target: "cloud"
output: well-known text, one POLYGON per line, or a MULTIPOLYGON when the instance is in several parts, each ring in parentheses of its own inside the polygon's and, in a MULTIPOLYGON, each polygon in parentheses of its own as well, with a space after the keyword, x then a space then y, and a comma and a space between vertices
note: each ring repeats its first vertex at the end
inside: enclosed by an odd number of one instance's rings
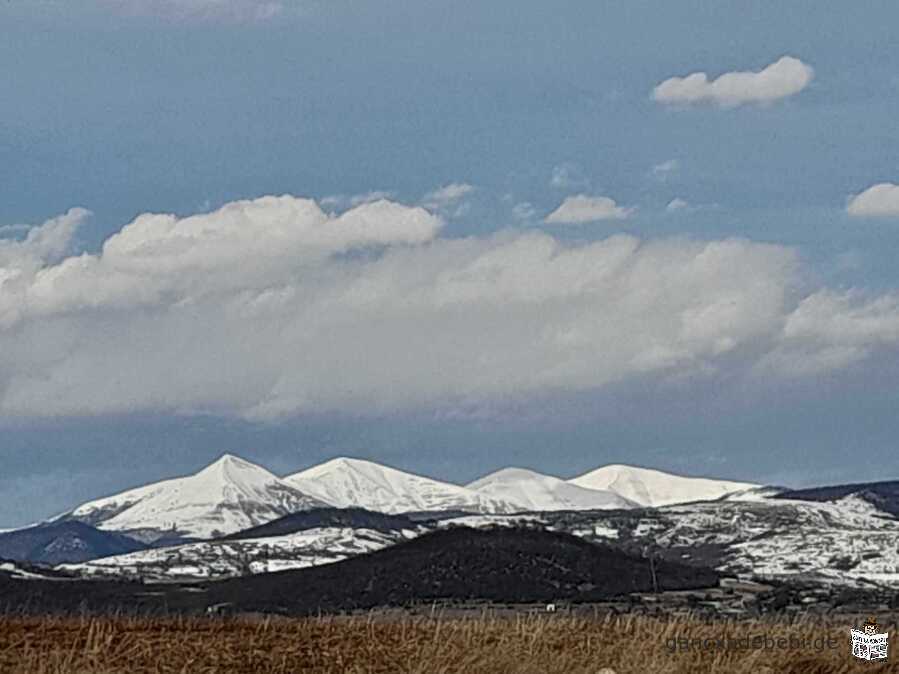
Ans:
POLYGON ((450 183, 426 194, 422 200, 422 206, 428 210, 442 212, 454 216, 462 215, 466 210, 464 204, 460 204, 461 200, 470 194, 475 190, 474 186, 467 183, 450 183))
POLYGON ((555 188, 560 189, 580 189, 589 187, 590 182, 579 165, 569 162, 555 166, 552 170, 550 185, 555 188))
POLYGON ((72 246, 74 237, 78 227, 92 214, 84 208, 72 208, 65 214, 52 219, 37 227, 31 227, 20 225, 5 228, 3 229, 28 232, 23 241, 0 239, 0 263, 12 260, 36 262, 53 262, 68 252, 72 246))
POLYGON ((669 202, 666 207, 666 211, 670 213, 688 209, 690 208, 690 204, 686 200, 676 197, 669 202))
POLYGON ((758 72, 728 72, 710 82, 706 73, 699 72, 683 77, 673 77, 656 86, 652 95, 653 99, 663 104, 686 105, 709 103, 725 107, 734 107, 749 103, 765 104, 797 94, 809 85, 814 76, 813 68, 792 56, 785 56, 758 72))
POLYGON ((574 224, 613 219, 625 219, 633 213, 635 209, 618 206, 613 199, 602 196, 590 196, 582 194, 567 197, 560 206, 545 218, 545 222, 552 224, 574 224))
POLYGON ((257 22, 269 20, 283 12, 286 5, 279 0, 99 0, 103 5, 124 14, 142 16, 152 16, 181 21, 222 21, 232 23, 257 22))
MULTIPOLYGON (((417 244, 432 239, 442 224, 439 218, 420 208, 412 208, 384 200, 363 204, 337 216, 325 214, 313 200, 284 196, 232 202, 215 211, 182 218, 166 214, 143 214, 106 240, 99 255, 81 254, 38 269, 25 284, 21 279, 15 286, 3 286, 0 296, 0 325, 11 324, 24 308, 35 316, 52 315, 95 308, 150 306, 167 301, 195 301, 198 295, 265 287, 291 270, 318 265, 331 256, 380 246, 417 244)), ((65 221, 82 216, 84 211, 72 211, 64 217, 52 220, 34 231, 41 233, 25 242, 30 248, 51 249, 46 241, 60 240, 65 221)))
POLYGON ((424 199, 424 204, 441 205, 454 203, 463 197, 471 193, 475 189, 472 185, 465 183, 451 183, 428 193, 424 199))
POLYGON ((722 207, 717 203, 694 204, 680 197, 674 197, 666 206, 665 211, 669 214, 681 214, 703 212, 718 210, 722 207))
POLYGON ((679 162, 675 159, 669 159, 653 166, 651 170, 652 176, 660 180, 665 180, 679 169, 679 162))
POLYGON ((97 253, 65 254, 84 211, 73 211, 31 230, 25 241, 4 241, 0 253, 0 414, 7 418, 146 413, 206 413, 262 420, 333 410, 368 413, 470 404, 473 408, 535 395, 594 390, 645 377, 660 381, 692 376, 731 381, 811 376, 838 371, 899 348, 899 295, 864 296, 814 286, 791 248, 736 239, 706 242, 618 235, 592 242, 564 242, 543 231, 507 231, 488 236, 441 238, 441 220, 424 209, 383 200, 360 205, 338 216, 324 213, 313 200, 283 196, 233 202, 213 212, 183 218, 159 214, 142 214, 110 237, 97 253))
POLYGON ((532 203, 526 201, 518 203, 513 207, 512 212, 514 217, 519 220, 532 220, 536 215, 536 209, 532 203))
POLYGON ((334 209, 343 209, 377 201, 393 199, 394 195, 393 191, 377 190, 373 190, 368 192, 356 195, 333 195, 320 199, 319 203, 322 207, 334 209))
POLYGON ((892 293, 868 299, 855 292, 839 292, 823 289, 804 298, 785 320, 781 341, 773 351, 761 359, 757 367, 764 375, 776 371, 779 375, 812 376, 847 367, 868 357, 873 351, 883 347, 895 348, 899 343, 899 294, 892 293))
POLYGON ((861 193, 852 197, 849 201, 847 211, 850 216, 859 217, 899 217, 899 185, 888 183, 881 183, 872 186, 861 193))

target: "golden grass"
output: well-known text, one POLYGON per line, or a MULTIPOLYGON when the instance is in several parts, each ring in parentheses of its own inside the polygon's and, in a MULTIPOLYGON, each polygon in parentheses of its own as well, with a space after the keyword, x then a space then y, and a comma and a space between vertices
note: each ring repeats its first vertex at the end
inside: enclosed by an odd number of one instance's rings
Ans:
POLYGON ((899 662, 893 652, 887 664, 854 660, 849 653, 849 627, 854 623, 849 618, 823 622, 818 619, 708 622, 690 616, 667 619, 633 615, 581 618, 559 615, 500 615, 486 612, 473 618, 407 616, 297 619, 272 619, 0 617, 0 673, 5 674, 291 674, 296 672, 322 674, 598 674, 606 666, 618 674, 674 674, 694 672, 744 673, 787 672, 799 674, 899 672, 899 662), (764 634, 774 637, 809 639, 831 636, 840 643, 837 649, 761 650, 670 653, 665 642, 674 637, 692 638, 747 637, 764 634))

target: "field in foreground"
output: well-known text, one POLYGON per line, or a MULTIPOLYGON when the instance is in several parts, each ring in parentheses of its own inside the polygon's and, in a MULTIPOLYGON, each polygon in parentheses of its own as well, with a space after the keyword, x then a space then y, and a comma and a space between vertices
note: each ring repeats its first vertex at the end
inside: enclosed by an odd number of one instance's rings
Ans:
MULTIPOLYGON (((607 667, 619 674, 718 672, 723 674, 787 672, 799 674, 899 671, 894 652, 887 663, 876 664, 852 659, 849 650, 849 623, 778 619, 711 623, 685 616, 666 620, 647 616, 604 616, 577 618, 560 615, 498 616, 485 613, 475 618, 370 616, 347 618, 272 619, 0 617, 0 670, 5 674, 106 674, 183 673, 198 674, 291 673, 518 674, 597 674, 607 667), (803 646, 753 650, 732 650, 671 652, 675 639, 750 639, 755 636, 809 641, 803 646), (828 636, 833 640, 830 648, 824 643, 828 636)), ((895 634, 895 625, 882 626, 895 634)))

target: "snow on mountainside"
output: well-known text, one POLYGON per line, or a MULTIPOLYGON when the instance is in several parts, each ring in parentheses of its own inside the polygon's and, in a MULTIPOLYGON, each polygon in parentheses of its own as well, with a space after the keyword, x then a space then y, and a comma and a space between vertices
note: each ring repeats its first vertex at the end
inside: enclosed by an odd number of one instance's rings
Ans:
POLYGON ((386 532, 363 528, 341 527, 320 527, 295 532, 285 535, 251 539, 205 541, 164 548, 158 548, 81 563, 60 565, 56 569, 86 577, 140 577, 147 581, 203 579, 216 579, 273 572, 332 563, 354 556, 380 549, 418 535, 418 530, 399 530, 386 532))
POLYGON ((654 507, 694 501, 718 499, 730 493, 755 488, 760 485, 749 483, 679 476, 660 471, 623 465, 608 465, 567 481, 571 484, 588 489, 608 490, 643 506, 654 507))
POLYGON ((589 489, 572 484, 559 478, 520 468, 505 468, 481 478, 467 485, 468 488, 493 498, 522 504, 527 510, 540 511, 569 510, 615 509, 633 508, 640 505, 609 490, 589 489))
POLYGON ((850 587, 880 586, 895 587, 899 581, 899 520, 855 494, 838 500, 823 502, 777 499, 727 500, 684 503, 658 508, 608 512, 549 512, 511 517, 486 515, 442 520, 440 527, 463 526, 479 527, 514 526, 522 521, 596 541, 603 541, 641 554, 649 547, 664 558, 715 567, 722 572, 745 578, 810 581, 817 584, 850 587))
POLYGON ((337 458, 285 478, 288 483, 309 494, 336 507, 361 507, 369 510, 391 513, 437 510, 459 510, 490 513, 506 513, 527 509, 522 504, 491 497, 465 487, 412 474, 364 460, 345 458, 337 458))
POLYGON ((151 541, 172 533, 185 537, 207 538, 231 533, 266 522, 296 511, 324 505, 319 501, 261 467, 231 455, 226 455, 194 475, 162 481, 81 505, 63 517, 88 523, 100 529, 125 532, 136 538, 151 541))

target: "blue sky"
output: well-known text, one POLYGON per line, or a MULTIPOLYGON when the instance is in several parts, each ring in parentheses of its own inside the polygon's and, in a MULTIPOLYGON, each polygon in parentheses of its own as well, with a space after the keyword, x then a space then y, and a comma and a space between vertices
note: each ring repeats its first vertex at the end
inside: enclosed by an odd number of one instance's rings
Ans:
POLYGON ((611 460, 727 477, 799 484, 899 476, 896 431, 899 212, 873 206, 846 209, 850 199, 876 185, 899 183, 899 10, 895 3, 660 2, 258 2, 254 0, 92 0, 40 2, 11 1, 0 7, 0 233, 0 269, 25 270, 29 285, 0 287, 0 448, 6 469, 0 479, 0 524, 19 525, 106 492, 199 467, 227 450, 285 472, 345 452, 450 479, 466 480, 509 463, 568 476, 611 460), (662 81, 695 73, 757 72, 790 55, 815 72, 797 91, 761 103, 665 102, 652 95, 662 81), (193 229, 193 248, 166 256, 182 238, 159 240, 168 220, 122 230, 142 213, 213 214, 193 229), (320 218, 301 198, 315 199, 347 237, 312 256, 317 240, 272 231, 320 218), (613 199, 618 215, 571 223, 545 221, 568 198, 613 199), (277 292, 292 319, 236 313, 235 302, 277 292), (214 213, 228 203, 286 193, 297 200, 251 207, 237 225, 214 213), (365 194, 381 191, 397 208, 374 209, 365 194), (76 206, 90 211, 47 226, 76 206), (856 462, 859 451, 878 457, 875 463, 856 462), (197 306, 192 324, 179 312, 197 306), (53 245, 33 244, 41 230, 53 245))

